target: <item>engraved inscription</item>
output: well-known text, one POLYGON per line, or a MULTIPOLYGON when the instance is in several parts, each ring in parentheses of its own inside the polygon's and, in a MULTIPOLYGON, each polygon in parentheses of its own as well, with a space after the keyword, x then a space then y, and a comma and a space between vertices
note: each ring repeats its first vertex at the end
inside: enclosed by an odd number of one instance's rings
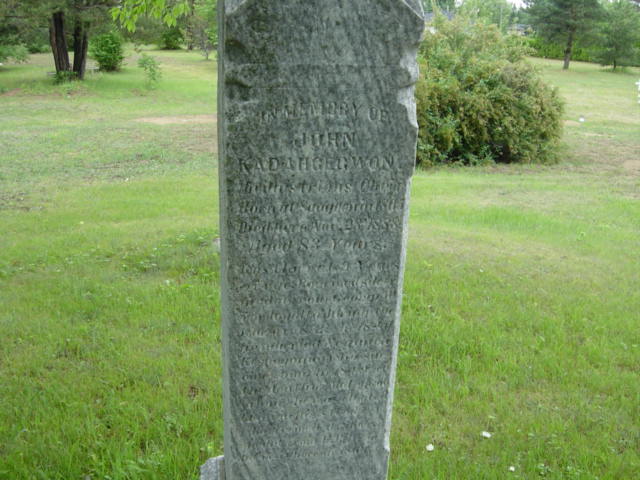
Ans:
POLYGON ((225 471, 227 480, 277 479, 282 480, 384 480, 387 470, 390 403, 393 389, 409 185, 415 158, 416 125, 411 90, 416 77, 415 54, 424 24, 415 0, 325 0, 319 3, 302 0, 224 0, 221 28, 220 184, 222 253, 225 434, 225 471))
POLYGON ((294 146, 299 147, 330 148, 337 149, 354 149, 356 146, 356 142, 357 132, 302 132, 298 137, 294 139, 294 146))
MULTIPOLYGON (((264 159, 239 159, 238 163, 246 173, 259 172, 289 171, 304 172, 361 170, 365 169, 374 171, 399 169, 401 165, 398 156, 391 154, 371 157, 367 157, 355 155, 330 157, 326 156, 304 157, 272 157, 264 159)), ((336 135, 332 137, 333 147, 338 148, 347 148, 346 144, 338 146, 337 142, 349 142, 349 137, 345 134, 341 137, 336 135)), ((313 141, 303 133, 303 141, 313 141)), ((319 139, 318 134, 313 134, 316 141, 330 141, 319 139)), ((307 146, 307 143, 300 143, 299 146, 307 146)), ((352 149, 352 144, 347 147, 352 149)))
POLYGON ((300 120, 321 117, 327 117, 348 118, 355 119, 359 116, 362 106, 352 102, 328 102, 306 101, 304 102, 286 103, 268 110, 266 109, 255 113, 257 121, 268 123, 279 120, 300 120))

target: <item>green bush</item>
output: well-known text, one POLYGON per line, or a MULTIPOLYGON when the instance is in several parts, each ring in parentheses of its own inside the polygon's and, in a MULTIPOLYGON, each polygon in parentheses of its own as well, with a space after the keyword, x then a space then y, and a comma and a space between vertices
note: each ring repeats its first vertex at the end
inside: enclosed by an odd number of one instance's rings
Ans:
POLYGON ((50 53, 51 49, 50 45, 46 44, 39 44, 33 43, 27 45, 27 50, 28 48, 29 53, 33 54, 42 53, 50 53))
POLYGON ((418 163, 427 166, 445 163, 479 164, 492 162, 551 163, 556 159, 561 130, 562 104, 556 90, 546 85, 537 72, 523 57, 529 52, 517 36, 503 36, 495 26, 471 23, 462 17, 450 21, 438 16, 420 47, 421 74, 416 89, 418 122, 420 126, 417 159, 418 163))
POLYGON ((0 45, 0 63, 10 59, 17 63, 22 63, 27 61, 29 56, 29 51, 25 46, 21 45, 0 45))
POLYGON ((100 71, 114 71, 119 70, 124 59, 123 44, 123 38, 116 32, 111 32, 105 34, 99 35, 92 39, 89 50, 90 55, 98 63, 100 71))
MULTIPOLYGON (((564 54, 565 46, 557 43, 553 43, 536 36, 527 37, 527 44, 531 49, 530 55, 537 57, 553 59, 564 59, 564 54)), ((573 46, 571 60, 577 61, 592 62, 596 54, 595 49, 584 47, 579 44, 573 46)))
POLYGON ((54 83, 59 85, 61 84, 65 84, 69 82, 78 78, 76 72, 72 71, 59 71, 55 73, 54 78, 54 83))
POLYGON ((181 30, 178 26, 173 26, 167 28, 163 33, 161 37, 161 48, 168 50, 179 50, 184 40, 183 34, 181 30))

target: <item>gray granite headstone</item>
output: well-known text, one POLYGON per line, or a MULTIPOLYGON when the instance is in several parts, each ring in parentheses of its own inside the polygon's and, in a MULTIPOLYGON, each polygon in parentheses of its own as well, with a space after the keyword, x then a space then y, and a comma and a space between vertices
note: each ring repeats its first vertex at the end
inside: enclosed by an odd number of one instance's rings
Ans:
POLYGON ((224 472, 227 480, 384 480, 387 474, 390 426, 397 351, 410 179, 414 167, 417 129, 413 88, 417 76, 416 53, 424 26, 420 0, 226 0, 220 4, 219 105, 224 413, 224 472))

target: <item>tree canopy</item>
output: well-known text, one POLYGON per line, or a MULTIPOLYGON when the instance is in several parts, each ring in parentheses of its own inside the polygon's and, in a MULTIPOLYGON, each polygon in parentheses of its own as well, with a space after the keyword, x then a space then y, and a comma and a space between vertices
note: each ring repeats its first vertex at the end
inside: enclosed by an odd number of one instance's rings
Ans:
POLYGON ((606 16, 601 28, 600 52, 598 59, 602 65, 612 65, 614 70, 619 66, 632 65, 638 61, 640 45, 640 9, 628 0, 616 0, 606 5, 606 16))
POLYGON ((194 2, 193 0, 121 0, 118 6, 112 9, 113 18, 130 31, 134 31, 139 18, 146 15, 160 19, 169 26, 175 26, 178 18, 189 13, 192 9, 194 2))
POLYGON ((602 18, 602 7, 598 0, 529 0, 528 5, 529 18, 537 33, 547 40, 564 42, 565 46, 564 53, 564 69, 568 69, 574 44, 578 35, 584 35, 592 31, 597 25, 597 21, 602 18))

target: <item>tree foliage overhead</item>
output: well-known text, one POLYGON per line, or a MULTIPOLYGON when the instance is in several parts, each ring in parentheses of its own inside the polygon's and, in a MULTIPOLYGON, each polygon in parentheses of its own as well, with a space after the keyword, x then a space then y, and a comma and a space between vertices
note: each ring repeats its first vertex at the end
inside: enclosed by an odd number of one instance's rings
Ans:
POLYGON ((158 44, 163 48, 173 49, 178 47, 184 41, 189 49, 198 48, 207 59, 217 43, 217 0, 125 0, 116 8, 112 10, 112 17, 130 32, 126 35, 135 41, 158 44))
POLYGON ((136 25, 139 19, 144 16, 150 16, 154 18, 160 19, 166 24, 170 26, 175 26, 179 17, 189 14, 191 1, 189 0, 121 0, 117 6, 112 11, 113 19, 118 21, 126 28, 131 31, 136 30, 136 25))
POLYGON ((527 51, 518 37, 502 35, 495 25, 486 25, 479 22, 471 23, 461 16, 451 21, 437 16, 431 32, 427 32, 420 49, 420 78, 416 87, 418 122, 420 126, 418 144, 418 162, 427 165, 446 163, 473 164, 491 162, 549 163, 555 160, 561 132, 562 104, 556 91, 545 84, 535 69, 524 58, 527 51))
POLYGON ((568 69, 573 48, 578 36, 584 36, 594 30, 603 15, 603 9, 598 0, 529 0, 528 5, 529 18, 538 35, 548 40, 563 42, 565 46, 564 53, 564 69, 568 69))

